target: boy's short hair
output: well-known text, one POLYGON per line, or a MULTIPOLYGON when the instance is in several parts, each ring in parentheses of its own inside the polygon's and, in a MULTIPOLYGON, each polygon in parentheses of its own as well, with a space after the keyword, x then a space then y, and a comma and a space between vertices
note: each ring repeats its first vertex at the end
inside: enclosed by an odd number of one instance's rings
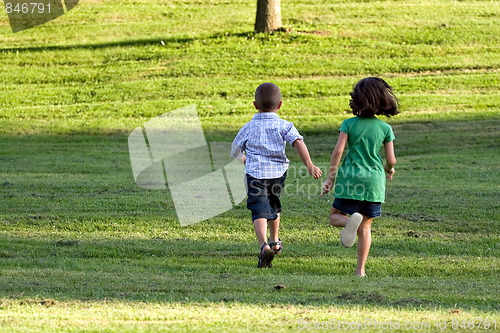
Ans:
POLYGON ((373 117, 375 115, 384 115, 388 117, 396 115, 399 113, 398 108, 399 103, 391 88, 383 79, 375 77, 369 77, 363 79, 358 82, 350 94, 351 98, 349 105, 355 115, 365 118, 373 117))
POLYGON ((281 101, 281 93, 279 87, 273 83, 267 82, 259 85, 255 92, 255 101, 258 106, 260 111, 265 112, 269 112, 273 111, 277 109, 280 101, 281 101))

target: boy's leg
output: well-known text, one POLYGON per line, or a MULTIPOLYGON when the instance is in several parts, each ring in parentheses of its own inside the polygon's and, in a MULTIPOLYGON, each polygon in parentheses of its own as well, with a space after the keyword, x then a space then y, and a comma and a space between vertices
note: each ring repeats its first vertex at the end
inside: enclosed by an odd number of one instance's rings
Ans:
POLYGON ((330 223, 332 226, 341 227, 345 227, 349 219, 344 212, 332 207, 331 209, 330 216, 330 223))
MULTIPOLYGON (((259 218, 254 220, 254 227, 255 231, 259 244, 259 248, 265 243, 267 243, 267 219, 265 218, 259 218)), ((267 245, 261 250, 265 251, 270 249, 271 248, 267 245)))
POLYGON ((357 251, 358 256, 357 259, 357 263, 356 274, 359 276, 365 276, 365 265, 367 258, 371 245, 371 224, 374 218, 370 218, 363 215, 363 220, 360 225, 357 231, 358 236, 357 251))
MULTIPOLYGON (((273 211, 277 213, 277 218, 273 220, 269 220, 269 226, 270 232, 269 243, 275 243, 279 241, 279 233, 280 217, 281 207, 280 196, 282 193, 287 173, 285 172, 280 178, 272 180, 270 184, 268 197, 269 203, 273 211)), ((273 245, 273 249, 275 252, 281 249, 280 245, 273 245)))
MULTIPOLYGON (((278 217, 274 220, 269 220, 269 224, 270 234, 269 241, 272 242, 277 242, 279 239, 279 235, 280 213, 277 213, 278 217)), ((280 248, 276 248, 276 245, 275 248, 272 249, 276 251, 280 248)))

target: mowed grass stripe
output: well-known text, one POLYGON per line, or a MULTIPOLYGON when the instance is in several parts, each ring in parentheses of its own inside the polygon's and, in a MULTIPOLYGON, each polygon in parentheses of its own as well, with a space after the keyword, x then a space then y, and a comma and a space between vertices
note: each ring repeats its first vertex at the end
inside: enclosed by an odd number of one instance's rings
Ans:
MULTIPOLYGON (((84 331, 149 332, 157 331, 212 332, 300 331, 299 319, 311 322, 373 320, 417 323, 406 331, 453 331, 452 322, 479 318, 500 321, 498 304, 499 246, 498 222, 499 136, 499 64, 500 8, 490 1, 330 1, 294 0, 282 2, 283 21, 289 32, 254 36, 255 1, 172 1, 126 0, 118 2, 84 1, 67 14, 43 26, 12 35, 5 14, 0 14, 0 51, 3 66, 0 75, 0 304, 0 332, 44 331, 49 332, 84 331), (256 85, 269 80, 281 86, 285 102, 280 116, 294 122, 304 136, 314 161, 325 171, 342 121, 352 115, 348 112, 349 92, 356 81, 367 75, 382 75, 393 87, 401 102, 401 115, 386 120, 394 126, 398 164, 394 182, 389 183, 382 216, 373 223, 373 243, 367 265, 368 279, 357 279, 353 274, 356 263, 355 248, 345 249, 339 244, 339 229, 328 227, 327 218, 332 197, 318 198, 319 182, 308 178, 292 148, 286 151, 292 161, 280 232, 286 248, 271 270, 256 270, 258 248, 245 204, 210 220, 186 228, 180 227, 169 191, 147 191, 134 185, 126 139, 132 129, 163 113, 195 103, 208 141, 231 141, 239 128, 255 113, 251 103, 256 85), (447 321, 447 330, 437 329, 436 322, 447 321)), ((366 332, 381 331, 371 326, 366 332)))

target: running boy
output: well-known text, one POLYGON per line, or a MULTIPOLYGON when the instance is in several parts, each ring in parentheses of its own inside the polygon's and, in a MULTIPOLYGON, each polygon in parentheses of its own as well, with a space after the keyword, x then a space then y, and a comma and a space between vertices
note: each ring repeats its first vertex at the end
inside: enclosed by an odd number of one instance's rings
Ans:
POLYGON ((357 232, 358 238, 356 275, 361 277, 365 276, 365 264, 371 244, 371 225, 373 218, 381 216, 381 205, 385 200, 385 186, 386 178, 392 181, 395 170, 396 161, 393 144, 394 136, 391 126, 377 118, 376 115, 393 116, 399 113, 397 109, 398 101, 389 85, 383 79, 370 77, 360 80, 351 93, 351 99, 349 103, 355 117, 346 120, 341 124, 338 141, 331 157, 330 166, 327 180, 323 184, 323 195, 331 190, 334 184, 334 194, 335 198, 330 213, 330 224, 337 227, 345 227, 341 234, 341 242, 346 247, 350 247, 354 244, 357 232), (385 149, 386 161, 385 168, 379 153, 383 144, 385 149), (347 142, 349 149, 341 166, 337 169, 347 142), (350 219, 345 215, 350 214, 350 219))
POLYGON ((274 256, 282 251, 282 243, 278 236, 280 219, 281 205, 279 198, 283 188, 289 163, 285 153, 286 141, 295 148, 310 174, 317 180, 323 173, 312 162, 307 148, 302 137, 292 123, 281 119, 277 113, 282 105, 280 89, 274 83, 263 83, 256 89, 254 105, 258 111, 251 120, 242 127, 233 141, 231 155, 245 164, 247 188, 247 207, 251 212, 255 231, 260 248, 260 252, 258 264, 259 268, 271 267, 274 256), (268 221, 269 222, 270 238, 266 241, 268 221))

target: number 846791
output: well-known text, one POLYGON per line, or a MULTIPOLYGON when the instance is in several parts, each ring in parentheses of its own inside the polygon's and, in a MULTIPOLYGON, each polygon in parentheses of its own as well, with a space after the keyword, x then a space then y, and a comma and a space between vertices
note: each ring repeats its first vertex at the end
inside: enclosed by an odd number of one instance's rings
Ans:
POLYGON ((50 3, 46 4, 42 3, 16 3, 18 4, 14 5, 11 3, 6 3, 5 6, 6 6, 6 10, 8 14, 12 13, 16 13, 21 14, 19 13, 28 14, 37 14, 50 13, 51 8, 50 3))

